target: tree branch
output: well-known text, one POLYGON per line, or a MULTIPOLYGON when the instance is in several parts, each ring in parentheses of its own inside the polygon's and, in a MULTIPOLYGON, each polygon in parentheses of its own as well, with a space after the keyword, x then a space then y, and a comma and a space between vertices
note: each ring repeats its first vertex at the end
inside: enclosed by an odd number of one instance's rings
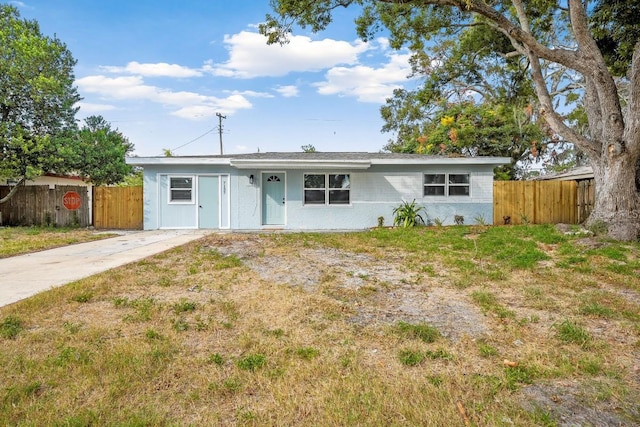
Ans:
MULTIPOLYGON (((531 69, 537 95, 541 105, 541 114, 553 129, 565 138, 571 140, 582 149, 592 155, 599 155, 599 150, 595 150, 593 144, 587 139, 566 125, 562 117, 555 111, 552 98, 549 92, 540 64, 540 59, 531 47, 527 45, 528 50, 527 54, 530 59, 531 69)), ((525 33, 530 33, 530 24, 521 0, 511 0, 516 10, 522 29, 525 33)))
POLYGON ((23 177, 18 181, 18 182, 10 191, 7 196, 3 197, 5 198, 0 199, 0 204, 4 204, 5 203, 13 197, 13 196, 18 190, 21 185, 23 185, 27 178, 23 177))

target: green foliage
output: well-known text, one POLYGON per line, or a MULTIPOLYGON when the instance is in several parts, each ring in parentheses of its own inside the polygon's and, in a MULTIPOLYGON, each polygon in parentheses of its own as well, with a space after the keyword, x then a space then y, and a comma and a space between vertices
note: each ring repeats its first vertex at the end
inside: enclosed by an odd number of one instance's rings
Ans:
POLYGON ((398 356, 401 363, 408 366, 414 366, 418 365, 423 362, 427 358, 423 352, 412 350, 405 350, 400 351, 398 356))
POLYGON ((17 9, 7 5, 0 5, 0 176, 20 181, 34 179, 47 172, 66 173, 77 173, 99 185, 119 182, 131 172, 131 167, 125 164, 125 155, 133 150, 133 146, 120 132, 111 129, 109 124, 100 116, 86 118, 86 125, 79 130, 74 116, 79 108, 75 106, 81 99, 74 84, 73 68, 77 63, 64 43, 55 37, 51 38, 40 33, 38 22, 21 19, 17 9))
POLYGON ((121 182, 132 173, 132 167, 125 162, 125 157, 133 151, 134 147, 123 134, 116 129, 112 129, 110 124, 101 116, 91 116, 85 119, 85 125, 78 131, 75 141, 74 159, 72 160, 73 168, 82 174, 89 181, 97 185, 117 184, 121 182))
POLYGON ((72 301, 80 303, 86 303, 90 301, 93 297, 93 293, 89 291, 85 292, 83 292, 79 294, 75 295, 71 298, 72 301))
POLYGON ((410 227, 414 227, 418 225, 425 225, 425 220, 420 213, 426 209, 417 205, 415 199, 410 203, 405 201, 393 210, 394 220, 394 226, 400 226, 404 228, 410 227))
POLYGON ((557 337, 561 340, 568 343, 575 343, 585 348, 591 341, 591 337, 587 331, 581 326, 576 323, 569 320, 563 320, 560 324, 556 325, 556 329, 557 337))
POLYGON ((181 298, 179 302, 176 302, 173 306, 174 311, 177 315, 178 314, 186 312, 190 312, 195 311, 197 307, 197 303, 192 301, 189 301, 184 298, 181 298))
POLYGON ((250 354, 236 361, 236 366, 241 369, 250 371, 254 371, 259 368, 263 367, 266 363, 266 357, 262 354, 250 354))
POLYGON ((481 104, 471 101, 455 103, 444 101, 432 106, 432 111, 429 119, 417 114, 413 117, 404 117, 414 105, 424 99, 419 92, 396 91, 395 95, 380 111, 386 123, 383 130, 397 132, 397 140, 387 145, 386 149, 395 152, 418 153, 432 155, 503 156, 512 158, 513 165, 507 169, 501 169, 497 172, 513 179, 518 173, 515 168, 516 162, 536 158, 544 149, 543 142, 545 137, 544 129, 536 123, 530 106, 519 107, 514 105, 491 104, 486 102, 481 104))
POLYGON ((598 0, 595 4, 591 18, 592 30, 597 43, 612 73, 621 77, 625 77, 637 42, 640 38, 640 3, 634 0, 598 0))
POLYGON ((214 353, 209 357, 208 362, 214 364, 218 366, 222 366, 223 365, 225 361, 223 356, 222 355, 218 353, 214 353))
POLYGON ((316 148, 312 144, 308 144, 306 145, 302 145, 301 148, 303 152, 308 153, 312 153, 316 152, 316 148))
POLYGON ((318 356, 320 351, 315 348, 311 347, 299 347, 301 348, 297 348, 295 352, 297 356, 305 360, 310 360, 318 356))
POLYGON ((417 339, 427 343, 435 342, 441 335, 438 329, 425 323, 413 324, 401 321, 396 324, 394 329, 402 336, 406 338, 417 339))
POLYGON ((74 117, 77 109, 74 105, 81 99, 73 85, 74 80, 73 69, 76 63, 69 50, 60 40, 42 35, 37 21, 22 20, 16 8, 6 5, 0 5, 0 177, 21 178, 31 179, 49 171, 63 172, 68 170, 67 160, 71 154, 70 143, 76 125, 74 117))
POLYGON ((7 339, 15 339, 20 332, 24 329, 22 321, 18 318, 14 316, 7 316, 0 325, 0 337, 7 339))

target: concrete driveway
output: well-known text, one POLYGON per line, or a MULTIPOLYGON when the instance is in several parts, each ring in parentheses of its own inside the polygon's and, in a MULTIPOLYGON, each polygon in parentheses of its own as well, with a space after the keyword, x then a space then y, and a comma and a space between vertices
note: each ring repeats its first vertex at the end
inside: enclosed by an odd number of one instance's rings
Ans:
POLYGON ((91 242, 72 245, 24 255, 0 259, 0 307, 25 299, 39 292, 53 288, 126 264, 139 260, 200 238, 212 232, 211 230, 156 230, 150 231, 128 232, 116 237, 91 242))

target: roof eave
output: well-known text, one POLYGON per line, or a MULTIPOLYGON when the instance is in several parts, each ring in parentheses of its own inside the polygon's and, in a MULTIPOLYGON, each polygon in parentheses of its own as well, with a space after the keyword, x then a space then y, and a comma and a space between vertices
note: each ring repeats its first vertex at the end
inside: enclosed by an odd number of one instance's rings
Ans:
POLYGON ((498 166, 511 163, 511 158, 507 157, 451 157, 429 156, 423 156, 425 157, 412 159, 409 163, 406 159, 396 159, 392 158, 388 159, 372 159, 371 163, 375 165, 394 165, 403 164, 426 165, 447 165, 451 164, 462 165, 491 165, 498 166))
POLYGON ((133 166, 162 165, 221 165, 226 166, 230 165, 231 159, 227 158, 197 157, 130 157, 126 159, 126 163, 133 166))
POLYGON ((232 159, 230 165, 239 169, 307 169, 311 170, 316 169, 336 170, 343 169, 347 169, 351 170, 358 169, 368 169, 372 162, 369 160, 352 160, 348 161, 324 160, 295 160, 291 159, 287 160, 271 159, 232 159))

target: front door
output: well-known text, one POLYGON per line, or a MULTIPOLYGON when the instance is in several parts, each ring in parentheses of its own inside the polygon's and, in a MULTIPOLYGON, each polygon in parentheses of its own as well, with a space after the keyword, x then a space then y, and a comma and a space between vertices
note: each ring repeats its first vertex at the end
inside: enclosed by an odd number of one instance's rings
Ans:
POLYGON ((262 175, 262 213, 263 225, 284 225, 285 221, 285 173, 266 173, 262 175))
POLYGON ((199 228, 204 229, 211 229, 220 228, 220 223, 219 216, 220 212, 219 181, 220 177, 216 176, 198 176, 198 208, 199 228))

